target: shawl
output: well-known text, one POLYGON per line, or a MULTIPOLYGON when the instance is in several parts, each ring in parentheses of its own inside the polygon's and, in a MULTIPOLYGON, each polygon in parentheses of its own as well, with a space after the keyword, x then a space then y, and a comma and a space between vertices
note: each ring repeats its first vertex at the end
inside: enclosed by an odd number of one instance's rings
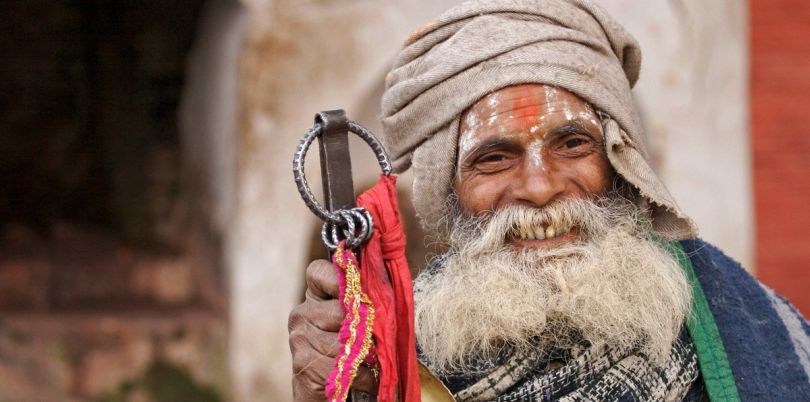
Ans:
MULTIPOLYGON (((679 242, 693 266, 696 278, 706 297, 707 304, 718 330, 732 374, 732 380, 742 401, 807 401, 810 397, 810 326, 804 317, 786 300, 748 274, 738 263, 707 242, 699 239, 691 239, 679 242)), ((702 363, 701 370, 706 375, 702 363)))
MULTIPOLYGON (((663 367, 653 367, 644 355, 632 349, 623 350, 600 347, 585 348, 562 360, 531 353, 527 356, 514 356, 489 374, 456 393, 456 400, 462 402, 480 402, 494 400, 501 402, 540 401, 652 401, 679 400, 698 401, 701 396, 700 382, 695 381, 699 374, 696 355, 687 335, 683 333, 673 344, 668 361, 663 367), (556 362, 558 367, 549 367, 556 362)), ((555 357, 567 352, 549 354, 555 357)))

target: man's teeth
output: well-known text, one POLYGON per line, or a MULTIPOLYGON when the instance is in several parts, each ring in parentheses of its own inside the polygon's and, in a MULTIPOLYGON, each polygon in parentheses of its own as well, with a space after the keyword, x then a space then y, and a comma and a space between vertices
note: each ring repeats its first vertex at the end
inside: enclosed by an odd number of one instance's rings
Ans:
POLYGON ((534 227, 520 226, 513 232, 519 239, 526 240, 540 240, 554 238, 569 232, 571 227, 557 228, 552 225, 540 225, 534 227))
MULTIPOLYGON (((518 233, 520 238, 529 238, 530 234, 528 233, 532 230, 530 228, 522 227, 519 228, 519 233, 518 233)), ((531 234, 532 238, 534 235, 532 232, 531 234)))

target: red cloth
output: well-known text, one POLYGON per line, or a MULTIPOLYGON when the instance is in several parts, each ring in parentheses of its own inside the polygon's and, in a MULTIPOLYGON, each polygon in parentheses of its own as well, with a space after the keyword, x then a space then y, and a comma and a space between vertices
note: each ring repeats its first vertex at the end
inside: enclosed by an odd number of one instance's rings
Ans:
POLYGON ((418 402, 421 398, 415 341, 413 307, 413 291, 409 268, 405 255, 405 238, 400 217, 396 192, 396 177, 382 175, 376 185, 358 197, 357 204, 370 212, 374 221, 374 230, 371 237, 362 248, 360 262, 361 281, 363 288, 368 294, 375 309, 375 320, 373 328, 377 356, 380 366, 379 388, 377 398, 379 402, 418 402))

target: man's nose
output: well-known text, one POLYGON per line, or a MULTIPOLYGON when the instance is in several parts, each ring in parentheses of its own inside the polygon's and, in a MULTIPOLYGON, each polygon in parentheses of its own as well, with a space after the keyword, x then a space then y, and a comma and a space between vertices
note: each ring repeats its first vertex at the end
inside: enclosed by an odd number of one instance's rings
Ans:
POLYGON ((519 203, 537 207, 542 207, 556 199, 562 196, 566 188, 564 178, 558 173, 544 166, 539 166, 529 163, 525 163, 522 167, 512 189, 512 200, 519 203))

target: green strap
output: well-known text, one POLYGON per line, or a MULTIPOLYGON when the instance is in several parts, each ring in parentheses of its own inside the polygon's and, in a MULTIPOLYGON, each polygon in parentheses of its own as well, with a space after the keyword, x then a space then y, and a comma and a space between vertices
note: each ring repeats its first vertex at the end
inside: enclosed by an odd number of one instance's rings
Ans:
POLYGON ((664 245, 673 256, 677 258, 681 267, 687 274, 688 280, 691 286, 693 295, 691 314, 686 323, 688 331, 692 339, 697 356, 700 369, 709 399, 713 402, 724 401, 741 401, 725 350, 716 324, 704 293, 695 273, 691 262, 678 242, 664 242, 664 245))

